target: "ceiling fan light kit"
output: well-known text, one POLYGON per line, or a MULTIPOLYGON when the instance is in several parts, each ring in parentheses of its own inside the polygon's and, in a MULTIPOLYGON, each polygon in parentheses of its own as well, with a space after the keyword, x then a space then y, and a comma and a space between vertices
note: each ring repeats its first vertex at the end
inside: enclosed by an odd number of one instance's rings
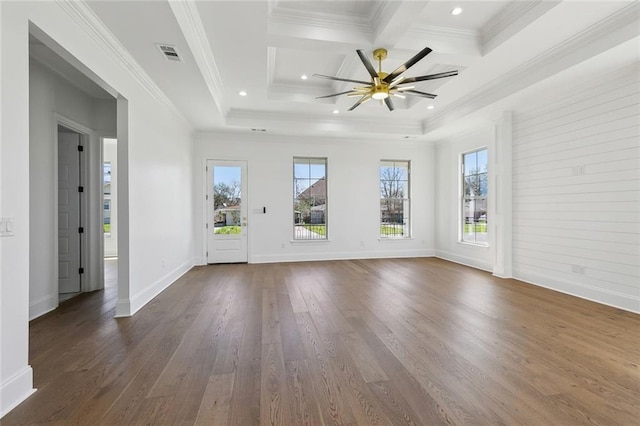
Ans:
POLYGON ((391 97, 404 98, 408 95, 434 99, 437 95, 414 90, 416 86, 405 86, 411 83, 449 77, 457 75, 458 70, 415 77, 405 78, 402 74, 431 52, 430 48, 426 47, 391 73, 382 72, 382 61, 387 58, 388 52, 383 47, 373 50, 373 56, 378 62, 378 70, 377 72, 362 49, 356 51, 371 78, 370 82, 316 74, 312 76, 338 81, 357 83, 363 86, 357 86, 348 91, 317 97, 317 99, 344 95, 361 98, 348 110, 352 111, 360 105, 372 99, 385 103, 390 112, 395 109, 391 97))

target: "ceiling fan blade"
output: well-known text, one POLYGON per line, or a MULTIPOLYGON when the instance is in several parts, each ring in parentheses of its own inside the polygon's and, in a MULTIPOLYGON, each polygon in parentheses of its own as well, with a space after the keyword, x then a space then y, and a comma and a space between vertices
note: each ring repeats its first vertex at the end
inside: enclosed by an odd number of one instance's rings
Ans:
POLYGON ((387 106, 389 110, 389 111, 393 111, 395 109, 392 100, 391 101, 390 97, 388 97, 384 99, 384 101, 387 106))
POLYGON ((373 66, 367 57, 363 50, 358 49, 356 51, 362 62, 372 78, 374 80, 378 78, 378 75, 373 66))
POLYGON ((371 82, 359 80, 355 80, 336 77, 317 74, 313 74, 314 77, 324 78, 326 79, 338 81, 351 82, 360 84, 371 85, 371 82))
POLYGON ((354 104, 348 111, 352 111, 353 110, 360 105, 365 102, 369 101, 371 98, 371 94, 366 94, 368 95, 365 95, 354 104))
POLYGON ((414 65, 423 58, 433 50, 427 47, 417 53, 414 57, 413 57, 400 66, 395 70, 384 78, 385 83, 391 83, 394 79, 414 65))
POLYGON ((346 91, 329 95, 322 96, 316 97, 316 99, 327 98, 333 97, 345 94, 356 93, 352 90, 348 90, 350 91, 346 91))
POLYGON ((401 84, 410 83, 421 81, 431 80, 436 79, 450 77, 458 75, 458 71, 456 69, 455 71, 451 71, 440 73, 422 76, 414 77, 409 77, 403 80, 401 84))
POLYGON ((418 96, 431 99, 435 99, 437 95, 419 91, 413 90, 405 90, 407 91, 403 91, 402 94, 409 94, 418 96))

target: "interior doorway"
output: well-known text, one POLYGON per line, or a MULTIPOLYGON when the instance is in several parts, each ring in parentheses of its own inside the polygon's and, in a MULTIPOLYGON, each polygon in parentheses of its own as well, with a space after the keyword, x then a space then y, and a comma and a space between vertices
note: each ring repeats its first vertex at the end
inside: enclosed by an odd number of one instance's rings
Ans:
POLYGON ((112 138, 102 138, 103 175, 102 179, 103 199, 103 211, 104 249, 104 287, 117 287, 118 235, 118 217, 117 213, 118 209, 117 198, 118 193, 117 164, 117 140, 112 138))
POLYGON ((68 127, 57 124, 57 191, 58 195, 57 199, 58 263, 58 297, 59 303, 83 292, 83 276, 84 272, 83 257, 84 233, 85 228, 84 219, 86 212, 84 198, 84 176, 86 169, 86 157, 84 153, 85 142, 88 136, 68 127))

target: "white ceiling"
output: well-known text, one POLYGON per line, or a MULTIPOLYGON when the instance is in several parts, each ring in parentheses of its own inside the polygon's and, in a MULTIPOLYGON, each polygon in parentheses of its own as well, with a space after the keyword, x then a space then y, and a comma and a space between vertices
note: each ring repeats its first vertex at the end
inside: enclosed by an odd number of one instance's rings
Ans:
POLYGON ((640 59, 640 22, 637 0, 571 1, 515 1, 391 0, 293 1, 275 0, 253 1, 110 1, 88 0, 89 9, 119 41, 151 79, 196 130, 248 131, 252 128, 264 128, 273 133, 374 136, 425 138, 511 97, 552 77, 559 86, 565 83, 558 77, 580 68, 599 74, 640 59), (393 99, 397 109, 392 112, 373 100, 348 113, 356 99, 344 96, 316 100, 318 96, 349 90, 355 85, 312 77, 314 73, 359 80, 371 80, 355 51, 362 48, 369 56, 378 47, 388 48, 389 56, 382 65, 388 73, 427 46, 434 51, 405 73, 407 77, 458 69, 457 77, 416 83, 417 90, 438 94, 435 100, 419 98, 393 99), (174 45, 184 61, 168 62, 156 46, 158 42, 174 45), (455 17, 449 13, 455 6, 463 7, 463 13, 455 17), (245 98, 237 95, 242 89, 249 94, 245 98))

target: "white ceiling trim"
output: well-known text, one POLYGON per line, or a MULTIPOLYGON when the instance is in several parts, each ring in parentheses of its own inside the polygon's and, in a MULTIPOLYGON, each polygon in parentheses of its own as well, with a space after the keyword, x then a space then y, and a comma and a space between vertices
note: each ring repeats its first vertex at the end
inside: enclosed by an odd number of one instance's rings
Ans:
POLYGON ((329 30, 355 32, 363 33, 371 35, 372 29, 369 21, 367 18, 329 14, 314 13, 313 15, 306 14, 295 10, 278 7, 272 9, 269 18, 269 23, 280 23, 304 27, 320 28, 329 30))
POLYGON ((415 17, 420 15, 428 2, 401 2, 386 2, 382 5, 378 7, 371 21, 372 28, 374 29, 374 38, 371 40, 377 45, 381 45, 388 48, 396 46, 398 42, 405 34, 415 19, 415 17))
POLYGON ((413 41, 420 40, 425 40, 424 45, 431 46, 440 53, 449 53, 470 55, 478 58, 481 54, 480 44, 482 43, 478 31, 462 29, 442 27, 429 25, 413 25, 407 32, 405 39, 413 41))
POLYGON ((631 3, 608 17, 591 26, 552 48, 526 62, 509 72, 454 102, 433 116, 422 121, 424 133, 432 131, 466 115, 489 105, 515 92, 531 85, 582 61, 603 51, 611 46, 601 46, 611 38, 611 43, 618 43, 620 38, 629 39, 640 34, 640 27, 634 24, 640 20, 640 11, 636 4, 631 3))
POLYGON ((363 134, 404 136, 409 135, 418 136, 422 135, 422 129, 420 123, 416 120, 372 120, 368 118, 338 117, 329 116, 321 120, 315 115, 295 114, 266 111, 231 109, 227 117, 227 125, 251 128, 265 128, 269 131, 276 131, 284 129, 288 132, 297 133, 318 133, 351 132, 363 134))
POLYGON ((117 63, 137 82, 162 106, 170 112, 174 114, 190 127, 194 127, 175 106, 107 27, 97 16, 86 3, 85 0, 56 0, 57 3, 79 26, 83 30, 117 63))
POLYGON ((511 2, 503 9, 489 22, 480 30, 480 42, 483 54, 487 53, 494 49, 544 14, 559 4, 561 1, 541 0, 535 0, 531 1, 519 1, 511 2))
POLYGON ((221 76, 214 57, 203 23, 196 5, 193 0, 169 1, 169 4, 175 16, 179 26, 192 53, 202 76, 216 105, 221 113, 223 120, 229 110, 224 99, 224 87, 221 76))

